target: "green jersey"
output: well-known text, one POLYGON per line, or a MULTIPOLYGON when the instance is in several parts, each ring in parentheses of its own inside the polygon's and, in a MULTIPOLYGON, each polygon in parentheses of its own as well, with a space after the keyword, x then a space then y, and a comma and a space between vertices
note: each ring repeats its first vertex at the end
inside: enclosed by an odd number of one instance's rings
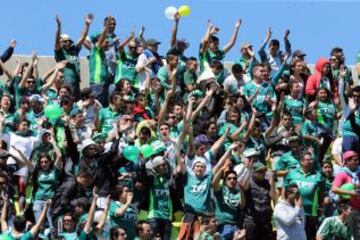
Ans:
POLYGON ((272 101, 276 102, 276 95, 274 90, 272 86, 268 83, 262 82, 264 83, 258 84, 253 81, 251 81, 243 86, 243 91, 242 89, 243 95, 244 95, 248 98, 252 97, 254 95, 258 88, 260 88, 258 93, 255 98, 252 102, 252 106, 256 108, 259 112, 266 113, 267 117, 270 113, 271 116, 271 111, 269 103, 265 101, 266 97, 269 97, 272 101))
POLYGON ((30 240, 34 239, 33 235, 31 231, 26 232, 22 234, 17 237, 16 238, 10 229, 9 229, 5 231, 0 235, 4 239, 21 240, 30 240))
POLYGON ((121 202, 117 201, 112 201, 110 205, 109 214, 110 218, 111 226, 118 226, 124 228, 124 229, 127 234, 129 239, 133 239, 136 235, 135 230, 137 218, 137 210, 134 205, 129 205, 124 214, 120 216, 116 216, 116 211, 124 205, 121 202))
POLYGON ((303 97, 302 97, 295 99, 289 95, 285 97, 284 106, 286 110, 288 110, 291 114, 295 125, 296 124, 302 124, 304 120, 303 116, 303 112, 307 105, 307 103, 303 97))
POLYGON ((318 104, 317 111, 317 116, 318 122, 327 128, 331 130, 333 130, 336 117, 336 108, 334 103, 330 101, 326 102, 321 102, 321 100, 318 104))
POLYGON ((154 218, 159 219, 172 220, 172 203, 170 195, 170 185, 169 181, 166 177, 162 177, 157 175, 153 178, 152 185, 150 192, 150 205, 148 217, 150 219, 154 218))
MULTIPOLYGON (((221 136, 224 135, 225 131, 226 131, 227 127, 230 127, 230 131, 229 134, 231 135, 236 132, 236 130, 239 128, 232 123, 228 122, 225 123, 221 126, 218 133, 220 137, 221 136)), ((230 146, 232 142, 233 141, 229 138, 227 138, 224 143, 225 149, 228 149, 230 146)), ((241 139, 245 133, 245 128, 240 134, 239 132, 239 136, 241 139)))
POLYGON ((239 220, 239 208, 240 204, 241 196, 240 190, 236 189, 232 190, 234 191, 229 190, 227 186, 221 186, 220 190, 217 192, 215 192, 215 212, 217 220, 220 224, 237 224, 239 220))
POLYGON ((131 56, 128 52, 124 52, 118 57, 117 61, 115 77, 115 83, 119 82, 119 80, 125 78, 129 80, 132 86, 133 87, 139 89, 140 87, 140 82, 138 74, 136 70, 136 66, 138 59, 138 55, 134 56, 131 56))
POLYGON ((209 64, 213 61, 215 60, 222 61, 225 57, 225 51, 221 50, 214 52, 209 49, 207 49, 207 51, 203 53, 200 52, 199 56, 200 62, 200 69, 202 73, 204 71, 204 67, 205 63, 209 64))
MULTIPOLYGON (((320 131, 319 125, 315 122, 313 122, 309 120, 305 120, 301 128, 301 136, 303 136, 303 137, 307 135, 315 137, 317 137, 320 131)), ((309 147, 309 146, 313 147, 315 157, 318 157, 319 150, 320 148, 319 144, 315 141, 306 139, 304 139, 304 142, 305 146, 309 147)))
MULTIPOLYGON (((343 127, 343 136, 352 136, 356 137, 359 136, 355 132, 351 125, 350 120, 351 119, 348 119, 344 122, 343 127)), ((360 111, 358 110, 356 110, 354 114, 355 116, 355 121, 356 125, 360 126, 360 111)))
POLYGON ((313 170, 305 174, 300 167, 289 172, 284 179, 284 185, 285 187, 291 184, 296 184, 299 188, 301 196, 303 200, 303 204, 305 215, 310 216, 318 216, 318 212, 319 197, 320 193, 324 193, 325 189, 325 179, 319 171, 313 170))
POLYGON ((317 235, 321 236, 321 239, 326 240, 340 240, 338 239, 344 240, 348 240, 352 239, 352 232, 351 228, 341 221, 339 217, 337 216, 332 216, 334 217, 329 217, 324 220, 320 226, 317 232, 317 235))
POLYGON ((109 107, 101 109, 99 112, 99 119, 102 133, 108 133, 114 128, 114 124, 116 124, 116 120, 120 117, 120 112, 113 111, 112 107, 110 105, 109 107))
POLYGON ((108 69, 106 61, 106 56, 104 50, 103 50, 95 45, 91 50, 90 55, 90 84, 103 84, 107 81, 108 75, 108 69))
POLYGON ((55 50, 55 58, 56 62, 60 62, 64 60, 68 62, 66 66, 63 71, 64 73, 64 82, 67 84, 72 84, 76 83, 78 84, 80 80, 80 61, 79 54, 81 50, 81 47, 78 47, 77 44, 73 44, 68 50, 61 48, 59 50, 55 50))
POLYGON ((284 153, 278 160, 276 163, 275 168, 276 171, 285 170, 289 170, 294 169, 300 166, 300 156, 297 156, 291 151, 284 153))
POLYGON ((36 185, 37 187, 34 198, 36 200, 44 200, 51 199, 54 197, 58 180, 59 176, 59 171, 55 166, 54 168, 49 170, 50 171, 39 171, 39 174, 37 178, 33 180, 36 181, 36 185))
POLYGON ((185 185, 184 190, 185 212, 206 213, 212 211, 213 207, 211 196, 211 182, 213 176, 211 170, 208 174, 198 179, 194 174, 190 173, 186 173, 185 185))
POLYGON ((76 232, 63 232, 58 234, 59 236, 64 238, 66 240, 78 240, 78 237, 76 232))

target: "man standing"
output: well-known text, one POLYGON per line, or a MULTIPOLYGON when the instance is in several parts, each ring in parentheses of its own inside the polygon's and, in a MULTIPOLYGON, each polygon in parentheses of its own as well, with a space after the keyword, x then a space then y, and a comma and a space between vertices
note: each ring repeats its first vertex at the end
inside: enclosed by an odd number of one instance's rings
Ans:
POLYGON ((315 240, 316 232, 318 228, 319 224, 318 219, 318 208, 319 204, 322 204, 323 198, 321 193, 325 193, 325 180, 321 173, 315 170, 313 164, 314 166, 313 154, 310 152, 306 152, 302 155, 300 163, 300 167, 293 170, 289 172, 286 176, 284 180, 284 188, 292 184, 296 184, 299 188, 301 197, 304 201, 304 207, 306 223, 305 226, 306 235, 308 240, 315 240))
POLYGON ((305 220, 304 211, 302 207, 302 200, 300 196, 300 192, 298 186, 295 184, 290 184, 285 189, 285 199, 279 201, 275 207, 274 212, 274 216, 277 232, 277 240, 306 240, 305 227, 305 220))
POLYGON ((64 73, 64 83, 73 87, 73 94, 78 101, 80 97, 80 62, 79 55, 80 51, 88 33, 90 26, 93 20, 93 14, 88 14, 85 18, 85 26, 80 38, 77 43, 74 44, 72 40, 69 35, 65 34, 61 34, 61 27, 62 23, 59 16, 56 17, 57 27, 55 45, 55 58, 56 62, 60 62, 66 59, 67 64, 63 71, 64 73))

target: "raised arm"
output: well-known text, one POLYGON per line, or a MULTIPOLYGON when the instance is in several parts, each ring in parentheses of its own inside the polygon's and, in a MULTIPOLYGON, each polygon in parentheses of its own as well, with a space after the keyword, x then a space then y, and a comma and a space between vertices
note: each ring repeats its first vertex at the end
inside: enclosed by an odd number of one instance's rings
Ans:
POLYGON ((84 43, 84 41, 85 41, 89 31, 89 29, 94 17, 92 13, 88 14, 85 18, 85 25, 83 30, 81 36, 76 45, 77 45, 78 48, 81 48, 84 43))
POLYGON ((257 112, 255 108, 253 108, 253 110, 250 122, 247 130, 242 140, 244 142, 246 142, 249 138, 251 134, 251 132, 255 124, 256 120, 256 112, 257 112))
POLYGON ((37 234, 39 233, 41 225, 42 225, 43 221, 44 221, 48 210, 51 205, 51 201, 49 198, 46 202, 44 207, 36 224, 30 230, 32 234, 34 239, 35 239, 37 234))
POLYGON ((225 141, 228 137, 230 131, 230 127, 227 127, 223 135, 214 143, 210 149, 212 155, 215 156, 216 156, 216 155, 218 151, 223 145, 225 141))
POLYGON ((180 18, 180 14, 178 13, 177 12, 174 16, 174 23, 171 34, 170 45, 171 48, 175 47, 177 42, 177 34, 178 26, 180 18))
POLYGON ((206 95, 205 97, 197 107, 193 113, 192 112, 190 121, 194 122, 197 118, 201 111, 204 107, 210 100, 214 92, 214 90, 213 89, 209 89, 208 91, 207 89, 206 95))
POLYGON ((99 196, 97 194, 93 193, 93 197, 91 205, 86 222, 84 229, 84 232, 87 234, 89 234, 91 229, 94 218, 95 213, 96 209, 96 203, 98 199, 99 196))
POLYGON ((107 35, 109 31, 110 25, 110 23, 113 18, 113 17, 110 16, 107 21, 105 27, 100 36, 100 37, 95 45, 99 48, 103 48, 105 47, 105 43, 107 38, 107 35))
POLYGON ((127 44, 136 37, 135 36, 134 31, 133 30, 130 34, 130 36, 124 40, 124 41, 120 43, 119 48, 119 50, 120 56, 123 52, 124 54, 124 49, 127 44))
POLYGON ((33 65, 37 58, 37 56, 35 52, 32 55, 32 60, 30 64, 23 75, 21 80, 19 84, 19 88, 23 89, 24 87, 25 89, 26 82, 30 75, 33 68, 33 65))
POLYGON ((209 43, 210 37, 213 34, 218 32, 219 30, 219 29, 215 27, 211 24, 210 20, 208 20, 208 23, 207 30, 203 38, 202 37, 201 46, 200 52, 203 53, 205 53, 207 51, 209 43))
POLYGON ((12 79, 13 77, 13 76, 9 70, 5 65, 1 59, 0 60, 0 67, 5 74, 8 78, 8 79, 12 79))
POLYGON ((34 170, 34 166, 30 160, 25 156, 23 152, 19 150, 16 146, 12 145, 10 146, 19 154, 20 158, 19 160, 26 166, 28 167, 30 171, 33 171, 34 170))
POLYGON ((61 152, 56 143, 55 138, 53 132, 51 135, 51 138, 50 142, 52 145, 54 149, 56 156, 55 163, 54 161, 54 166, 59 170, 63 169, 62 168, 62 156, 61 152))
POLYGON ((8 197, 6 193, 2 193, 3 207, 2 206, 1 219, 1 229, 3 233, 7 230, 8 230, 7 218, 8 202, 9 201, 8 197))
POLYGON ((160 111, 159 116, 158 124, 160 124, 164 119, 167 113, 168 107, 170 100, 170 98, 174 95, 176 86, 176 69, 173 70, 175 71, 170 72, 169 70, 169 78, 171 82, 171 88, 167 93, 165 98, 165 102, 163 106, 160 111))
POLYGON ((288 38, 290 34, 290 30, 288 29, 286 29, 284 37, 285 49, 285 54, 289 56, 291 56, 292 51, 291 48, 291 44, 288 38))
POLYGON ((56 51, 60 50, 61 46, 60 38, 61 32, 61 27, 62 23, 61 19, 59 15, 57 15, 56 18, 57 28, 55 38, 55 49, 56 51))
POLYGON ((110 203, 110 196, 111 195, 107 196, 105 205, 104 210, 96 227, 96 231, 97 233, 101 233, 106 223, 106 221, 107 219, 110 206, 109 207, 110 203))
POLYGON ((240 18, 236 23, 235 26, 233 34, 231 37, 229 42, 224 46, 223 51, 226 53, 233 47, 236 41, 239 29, 240 29, 241 23, 242 22, 240 18))
POLYGON ((220 182, 222 176, 225 170, 228 169, 229 164, 231 164, 231 160, 230 162, 227 162, 216 172, 212 181, 212 185, 214 190, 214 192, 218 192, 219 191, 221 187, 220 182))
MULTIPOLYGON (((232 150, 239 146, 239 142, 234 142, 236 143, 232 143, 231 145, 222 156, 215 166, 213 167, 212 171, 215 176, 220 170, 223 165, 224 167, 224 162, 225 164, 226 160, 230 158, 232 150)), ((226 134, 225 132, 224 136, 226 134)))
POLYGON ((267 55, 265 51, 265 48, 269 41, 272 35, 272 31, 271 27, 269 27, 265 38, 263 43, 261 45, 259 49, 258 53, 260 57, 260 61, 263 62, 267 62, 267 55))
POLYGON ((132 193, 128 193, 127 195, 127 199, 125 204, 121 207, 117 209, 115 214, 117 218, 118 217, 124 215, 124 214, 129 206, 130 206, 131 203, 133 198, 133 194, 132 193))
POLYGON ((11 57, 13 53, 17 43, 15 39, 13 39, 10 41, 10 45, 6 50, 0 57, 1 61, 5 62, 9 60, 11 57))
POLYGON ((67 63, 69 63, 65 60, 62 61, 56 64, 55 70, 51 75, 50 79, 42 86, 42 92, 45 93, 54 83, 56 79, 58 72, 65 68, 67 63))

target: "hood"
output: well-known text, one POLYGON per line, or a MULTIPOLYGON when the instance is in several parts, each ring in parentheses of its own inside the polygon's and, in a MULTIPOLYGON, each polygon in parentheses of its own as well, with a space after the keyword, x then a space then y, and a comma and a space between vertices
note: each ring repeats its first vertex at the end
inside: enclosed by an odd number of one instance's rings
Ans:
POLYGON ((315 67, 316 72, 321 74, 321 71, 323 67, 327 64, 331 64, 330 63, 328 59, 321 57, 323 58, 320 58, 318 59, 316 64, 315 67))

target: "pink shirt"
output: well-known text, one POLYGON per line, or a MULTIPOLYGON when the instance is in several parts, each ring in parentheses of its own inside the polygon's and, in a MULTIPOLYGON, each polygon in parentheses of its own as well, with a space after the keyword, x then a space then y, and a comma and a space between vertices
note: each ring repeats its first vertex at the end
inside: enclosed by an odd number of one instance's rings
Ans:
MULTIPOLYGON (((337 174, 333 182, 333 186, 338 187, 340 188, 343 184, 350 183, 352 183, 352 178, 347 174, 342 172, 338 174, 337 174)), ((359 210, 360 208, 360 197, 352 197, 350 200, 350 205, 354 208, 359 210)), ((360 179, 360 174, 358 174, 358 178, 360 179)))

